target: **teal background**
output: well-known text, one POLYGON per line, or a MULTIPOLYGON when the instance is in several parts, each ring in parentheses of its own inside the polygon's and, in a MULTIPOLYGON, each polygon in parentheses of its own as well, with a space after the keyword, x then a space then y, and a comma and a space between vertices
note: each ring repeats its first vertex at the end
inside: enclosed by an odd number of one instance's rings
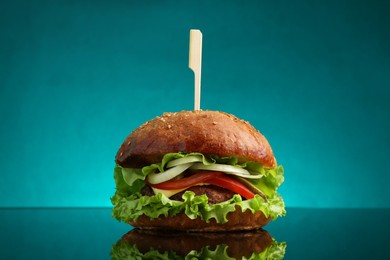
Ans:
POLYGON ((390 173, 387 166, 390 144, 390 29, 390 1, 307 1, 104 1, 82 0, 75 1, 9 0, 0 2, 0 207, 15 207, 110 206, 109 197, 114 193, 113 169, 116 150, 129 132, 144 122, 167 111, 189 110, 193 108, 193 74, 188 68, 189 29, 198 27, 203 33, 202 108, 226 111, 250 122, 269 139, 279 163, 285 167, 285 182, 280 189, 288 207, 390 207, 390 173))

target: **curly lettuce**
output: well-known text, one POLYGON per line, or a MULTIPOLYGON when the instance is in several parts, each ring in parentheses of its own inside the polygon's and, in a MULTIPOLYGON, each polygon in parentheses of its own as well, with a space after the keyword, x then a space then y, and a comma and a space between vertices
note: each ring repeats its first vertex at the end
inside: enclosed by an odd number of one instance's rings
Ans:
POLYGON ((279 194, 275 194, 275 196, 265 201, 261 196, 257 195, 253 198, 249 200, 244 200, 237 194, 233 196, 230 200, 215 204, 209 204, 208 199, 206 195, 195 196, 192 191, 187 191, 182 195, 183 201, 172 200, 160 193, 153 196, 144 196, 140 193, 136 193, 126 197, 117 194, 111 199, 114 206, 112 214, 116 219, 127 223, 132 220, 136 221, 140 215, 145 215, 152 219, 163 217, 174 216, 179 213, 184 212, 191 220, 199 217, 207 222, 214 218, 217 223, 227 223, 227 214, 236 210, 237 207, 241 208, 242 212, 249 210, 253 213, 262 211, 266 217, 270 217, 274 220, 279 216, 284 216, 286 213, 283 200, 279 194))
POLYGON ((275 168, 265 168, 262 164, 255 162, 251 162, 239 163, 236 157, 226 157, 222 158, 214 157, 207 157, 199 153, 181 154, 183 153, 169 153, 164 156, 161 162, 140 168, 123 168, 117 165, 114 170, 114 177, 116 185, 116 190, 115 194, 111 199, 113 206, 112 216, 120 221, 128 222, 132 220, 136 221, 140 215, 146 215, 152 219, 160 217, 173 216, 183 211, 189 218, 194 219, 199 217, 208 222, 214 218, 218 224, 227 222, 227 214, 236 210, 237 207, 241 208, 242 212, 249 210, 253 213, 260 211, 263 212, 266 217, 270 216, 273 220, 280 216, 284 216, 286 213, 283 200, 276 191, 283 181, 283 166, 278 166, 275 168), (203 164, 207 165, 217 163, 221 163, 241 167, 256 173, 260 173, 264 176, 260 179, 246 179, 249 185, 262 191, 267 197, 267 200, 256 194, 254 198, 248 200, 244 200, 237 194, 229 200, 215 204, 208 204, 208 199, 206 195, 196 196, 193 192, 187 191, 182 195, 183 201, 172 200, 160 193, 153 196, 142 196, 141 191, 145 184, 145 179, 148 174, 158 171, 163 172, 167 163, 172 160, 182 158, 188 156, 199 156, 202 160, 203 164))

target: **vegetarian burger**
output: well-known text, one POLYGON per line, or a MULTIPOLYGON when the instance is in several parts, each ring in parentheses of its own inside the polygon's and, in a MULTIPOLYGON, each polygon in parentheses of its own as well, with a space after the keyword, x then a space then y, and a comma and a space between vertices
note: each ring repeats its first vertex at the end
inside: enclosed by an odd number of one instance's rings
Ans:
POLYGON ((216 231, 256 229, 268 224, 270 220, 285 215, 284 202, 276 190, 284 180, 282 166, 278 166, 272 150, 266 138, 250 124, 232 115, 223 112, 195 110, 164 114, 145 123, 136 129, 128 136, 120 147, 115 158, 116 166, 114 172, 116 191, 111 200, 113 204, 113 217, 137 227, 145 229, 169 229, 187 231, 216 231))

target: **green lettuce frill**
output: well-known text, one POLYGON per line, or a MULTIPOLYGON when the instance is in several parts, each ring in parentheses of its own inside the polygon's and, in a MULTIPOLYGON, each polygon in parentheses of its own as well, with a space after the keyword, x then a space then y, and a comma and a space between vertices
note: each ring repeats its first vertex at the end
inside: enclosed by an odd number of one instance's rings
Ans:
POLYGON ((283 200, 276 190, 284 180, 283 175, 283 167, 279 166, 275 168, 271 169, 264 168, 261 164, 254 162, 250 162, 239 164, 234 157, 224 158, 207 158, 201 154, 197 153, 188 154, 173 153, 165 155, 160 164, 154 164, 139 169, 115 167, 114 174, 116 185, 116 190, 115 194, 111 199, 113 206, 112 216, 116 219, 127 223, 131 220, 137 220, 139 216, 145 215, 153 219, 162 216, 173 216, 179 213, 184 212, 189 218, 194 219, 199 217, 208 222, 212 219, 215 219, 217 223, 225 223, 227 214, 236 210, 237 207, 241 208, 242 212, 249 210, 253 213, 262 211, 266 217, 270 216, 273 220, 280 216, 284 216, 286 213, 283 200), (164 168, 169 161, 187 156, 201 156, 204 164, 222 163, 241 167, 256 173, 261 173, 264 177, 257 180, 249 180, 251 184, 259 189, 268 197, 265 201, 259 194, 249 200, 242 200, 241 196, 236 194, 229 200, 215 204, 208 204, 208 199, 206 195, 196 196, 192 191, 187 191, 182 195, 183 201, 172 200, 160 193, 153 196, 143 196, 140 192, 145 184, 145 179, 148 174, 152 172, 159 171, 163 174, 164 168))
POLYGON ((238 194, 234 195, 232 199, 216 204, 208 204, 208 199, 206 195, 196 196, 190 191, 186 191, 182 196, 184 201, 171 200, 161 193, 153 196, 143 196, 139 193, 133 194, 127 197, 116 194, 112 199, 114 206, 113 213, 113 217, 127 223, 131 220, 137 220, 140 215, 145 215, 152 219, 162 216, 174 216, 183 211, 189 218, 194 219, 199 217, 208 222, 213 218, 219 223, 223 223, 227 222, 227 213, 235 211, 236 207, 240 207, 243 213, 248 209, 253 213, 260 211, 264 213, 267 218, 269 216, 274 219, 285 214, 284 202, 278 193, 274 197, 266 201, 259 195, 255 195, 254 199, 244 200, 238 194))

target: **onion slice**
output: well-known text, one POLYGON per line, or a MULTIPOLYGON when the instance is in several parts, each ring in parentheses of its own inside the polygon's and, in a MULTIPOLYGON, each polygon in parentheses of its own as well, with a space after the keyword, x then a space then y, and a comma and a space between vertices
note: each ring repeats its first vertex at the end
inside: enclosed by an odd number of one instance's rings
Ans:
POLYGON ((235 175, 241 177, 251 179, 259 179, 263 177, 261 174, 256 175, 252 175, 248 170, 236 166, 221 164, 217 164, 205 165, 201 163, 194 163, 190 168, 190 169, 195 170, 201 170, 218 171, 223 172, 227 174, 235 175))
POLYGON ((167 181, 174 178, 189 168, 194 163, 188 163, 186 164, 182 164, 172 168, 163 172, 157 173, 150 173, 148 176, 148 182, 152 184, 156 184, 167 181))

